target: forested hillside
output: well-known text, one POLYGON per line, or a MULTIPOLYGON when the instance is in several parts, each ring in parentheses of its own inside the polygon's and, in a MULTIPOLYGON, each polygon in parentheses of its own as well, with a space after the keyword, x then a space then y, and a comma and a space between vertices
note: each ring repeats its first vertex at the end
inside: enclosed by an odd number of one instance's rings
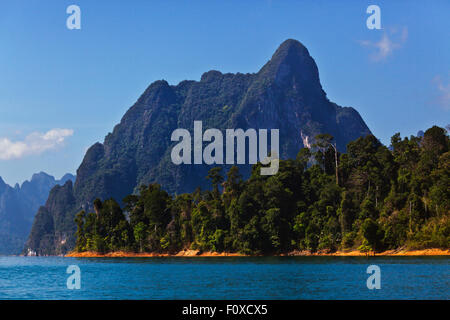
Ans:
POLYGON ((130 195, 123 199, 125 205, 122 209, 116 200, 94 201, 95 212, 80 211, 76 216, 77 232, 76 251, 110 252, 119 250, 174 253, 187 248, 204 251, 233 252, 248 254, 275 254, 294 250, 327 251, 350 248, 366 251, 378 251, 400 247, 417 248, 435 247, 450 248, 450 139, 445 129, 434 126, 426 131, 423 137, 401 138, 398 133, 391 138, 392 150, 381 144, 372 134, 362 137, 348 144, 346 154, 335 154, 332 137, 325 134, 317 136, 313 148, 302 148, 295 159, 281 160, 279 172, 273 176, 260 176, 259 164, 254 166, 250 178, 243 182, 237 167, 232 167, 225 175, 220 167, 212 168, 207 176, 214 189, 171 196, 157 184, 141 186, 139 195, 130 195))

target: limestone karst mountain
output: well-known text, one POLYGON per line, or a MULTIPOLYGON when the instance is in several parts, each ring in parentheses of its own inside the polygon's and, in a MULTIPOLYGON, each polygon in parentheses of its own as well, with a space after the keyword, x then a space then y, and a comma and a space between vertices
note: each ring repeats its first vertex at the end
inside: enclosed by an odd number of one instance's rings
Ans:
MULTIPOLYGON (((350 107, 341 107, 329 100, 321 85, 317 66, 307 49, 298 41, 290 39, 282 43, 271 58, 257 73, 247 74, 238 73, 234 74, 210 71, 203 74, 200 81, 183 81, 176 85, 170 85, 164 80, 153 82, 126 113, 111 133, 107 135, 103 143, 97 143, 89 148, 78 170, 75 184, 68 182, 63 187, 55 187, 52 191, 46 205, 39 210, 27 244, 24 251, 39 254, 62 254, 73 247, 75 227, 73 218, 80 209, 89 208, 95 198, 105 199, 112 197, 118 200, 135 191, 142 184, 157 182, 170 193, 192 192, 196 187, 209 188, 206 177, 209 165, 175 165, 171 162, 170 153, 174 143, 170 139, 172 131, 178 128, 185 128, 192 131, 194 120, 202 120, 204 128, 217 128, 223 130, 229 128, 280 129, 280 158, 294 158, 300 149, 313 143, 314 136, 320 133, 328 133, 334 136, 339 150, 344 152, 348 142, 371 132, 357 111, 350 107)), ((250 165, 244 165, 240 169, 246 176, 250 171, 250 165)))
POLYGON ((32 175, 31 180, 23 182, 20 187, 18 183, 13 187, 6 184, 0 176, 0 254, 5 255, 20 254, 30 231, 35 214, 38 208, 45 203, 51 189, 58 184, 63 184, 69 180, 75 181, 75 177, 70 174, 66 174, 59 180, 55 180, 55 178, 43 172, 32 175))

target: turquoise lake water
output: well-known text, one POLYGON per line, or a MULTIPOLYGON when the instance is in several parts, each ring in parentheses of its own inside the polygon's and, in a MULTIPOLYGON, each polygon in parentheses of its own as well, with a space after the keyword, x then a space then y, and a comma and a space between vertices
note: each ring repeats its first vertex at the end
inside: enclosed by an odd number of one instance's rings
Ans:
POLYGON ((446 299, 450 299, 450 258, 446 257, 274 257, 165 258, 75 258, 53 257, 0 257, 0 299, 446 299), (381 289, 368 290, 366 283, 369 276, 366 272, 369 265, 378 265, 381 271, 381 289), (77 265, 80 269, 81 289, 68 289, 66 284, 69 276, 66 272, 68 265, 77 265))

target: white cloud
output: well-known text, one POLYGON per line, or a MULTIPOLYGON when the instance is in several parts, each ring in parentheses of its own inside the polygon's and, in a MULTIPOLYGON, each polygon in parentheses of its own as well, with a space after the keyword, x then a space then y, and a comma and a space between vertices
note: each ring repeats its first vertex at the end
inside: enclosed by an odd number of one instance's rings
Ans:
POLYGON ((445 110, 450 110, 450 83, 444 84, 440 76, 436 76, 433 80, 433 82, 436 86, 437 90, 439 91, 438 104, 445 110))
POLYGON ((406 41, 408 36, 408 31, 407 27, 403 27, 400 31, 398 28, 393 28, 389 29, 389 32, 384 32, 380 40, 375 42, 367 40, 360 41, 360 44, 365 47, 376 49, 370 56, 371 60, 376 62, 384 60, 394 52, 394 50, 401 48, 406 41))
POLYGON ((63 145, 66 138, 73 135, 73 129, 52 129, 44 133, 34 132, 25 137, 24 141, 12 141, 5 137, 0 137, 0 160, 5 160, 18 159, 30 155, 37 155, 49 150, 57 148, 59 146, 63 145))

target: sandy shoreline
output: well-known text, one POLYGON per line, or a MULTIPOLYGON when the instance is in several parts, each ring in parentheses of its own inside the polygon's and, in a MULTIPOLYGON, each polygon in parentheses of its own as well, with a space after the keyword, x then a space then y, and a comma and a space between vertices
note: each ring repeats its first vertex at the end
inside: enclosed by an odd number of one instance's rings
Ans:
MULTIPOLYGON (((176 254, 158 253, 143 253, 127 252, 121 251, 102 254, 103 253, 91 252, 92 251, 77 253, 79 252, 72 252, 65 255, 65 257, 116 257, 120 258, 127 257, 233 257, 246 256, 246 255, 238 253, 200 252, 196 250, 183 250, 176 254)), ((383 251, 385 252, 376 253, 375 256, 450 256, 450 249, 445 249, 429 248, 431 249, 413 250, 402 249, 383 251)), ((295 251, 278 255, 279 256, 367 256, 368 254, 355 250, 349 251, 338 251, 330 253, 324 252, 319 252, 313 253, 306 251, 295 251)), ((374 256, 374 254, 370 252, 369 256, 374 256)))
POLYGON ((105 254, 94 252, 89 251, 85 252, 71 252, 65 255, 65 257, 222 257, 229 256, 227 257, 246 256, 238 253, 229 253, 207 252, 200 252, 196 250, 183 250, 176 254, 160 253, 146 253, 126 252, 122 251, 106 253, 105 254))
POLYGON ((292 256, 354 256, 450 256, 450 250, 448 249, 428 248, 430 249, 413 250, 401 249, 389 250, 382 252, 372 253, 374 252, 366 253, 357 250, 343 251, 338 251, 330 253, 324 252, 319 252, 315 253, 305 252, 301 251, 288 253, 287 255, 292 256))

